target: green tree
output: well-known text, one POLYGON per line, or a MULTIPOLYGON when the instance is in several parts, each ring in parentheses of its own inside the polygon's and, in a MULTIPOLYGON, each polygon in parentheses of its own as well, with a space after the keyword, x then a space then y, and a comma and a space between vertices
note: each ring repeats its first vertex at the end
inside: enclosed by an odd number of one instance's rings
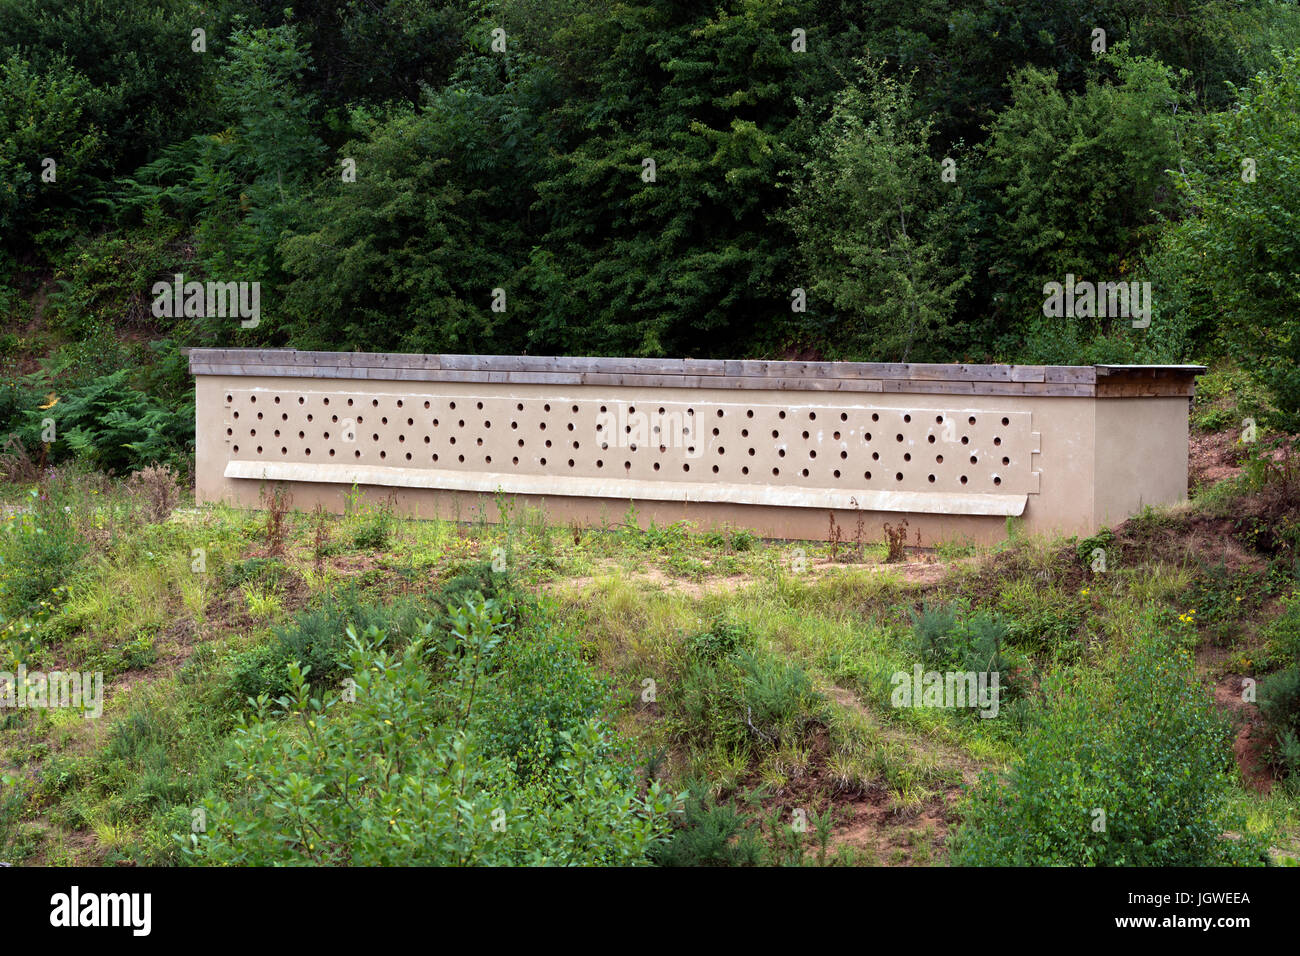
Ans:
POLYGON ((42 229, 75 221, 76 211, 85 209, 99 186, 94 172, 104 147, 105 133, 86 120, 100 96, 87 79, 72 69, 66 61, 54 59, 43 72, 15 54, 0 62, 0 242, 14 251, 29 246, 34 235, 42 229), (45 166, 45 159, 54 160, 55 167, 45 166), (54 181, 44 177, 47 169, 54 181))
POLYGON ((431 95, 422 109, 394 108, 383 118, 359 109, 352 118, 361 134, 340 153, 356 161, 356 182, 342 182, 338 176, 322 187, 305 213, 302 230, 284 240, 281 253, 293 278, 286 287, 287 331, 301 347, 396 349, 418 351, 518 351, 528 348, 528 327, 535 319, 528 288, 518 275, 529 254, 531 186, 548 141, 549 75, 522 55, 500 64, 478 54, 462 65, 461 82, 431 95), (494 289, 503 289, 505 312, 492 311, 494 289))
MULTIPOLYGON (((1081 95, 1060 91, 1055 73, 1026 68, 1011 78, 1012 104, 995 118, 981 151, 979 175, 975 187, 981 225, 976 244, 980 273, 986 275, 998 330, 1010 333, 1015 342, 1040 321, 1045 282, 1064 282, 1067 273, 1089 281, 1135 281, 1141 248, 1158 232, 1160 216, 1176 214, 1178 204, 1165 172, 1182 163, 1186 100, 1174 71, 1153 59, 1128 55, 1121 47, 1107 57, 1117 73, 1114 82, 1090 81, 1081 95)), ((1055 327, 1069 324, 1053 318, 1055 327)))
POLYGON ((1300 54, 1286 53, 1239 91, 1235 108, 1208 118, 1213 146, 1206 158, 1177 179, 1196 215, 1173 225, 1165 238, 1171 257, 1184 266, 1180 274, 1188 290, 1189 308, 1197 310, 1202 321, 1217 327, 1224 342, 1272 393, 1277 424, 1286 431, 1300 430, 1300 178, 1295 157, 1300 156, 1300 54))
POLYGON ((779 346, 790 333, 791 237, 777 215, 788 201, 780 177, 795 164, 797 140, 807 133, 797 107, 800 97, 811 99, 828 72, 816 59, 791 51, 790 29, 807 10, 801 4, 784 2, 763 5, 736 3, 703 15, 698 5, 686 3, 617 8, 609 23, 593 28, 586 41, 607 51, 595 67, 591 102, 571 105, 562 119, 579 124, 572 147, 550 160, 536 189, 550 226, 530 272, 553 299, 569 307, 569 316, 546 314, 537 337, 562 349, 654 355, 730 354, 779 346))
POLYGON ((954 254, 965 228, 962 192, 953 182, 943 182, 941 162, 928 155, 933 123, 915 119, 909 86, 882 74, 877 66, 862 64, 864 79, 837 96, 834 109, 817 142, 806 180, 795 184, 796 204, 789 214, 811 279, 809 291, 813 312, 833 310, 835 319, 826 333, 835 350, 857 357, 908 362, 921 355, 936 356, 957 346, 958 325, 953 321, 954 302, 967 277, 954 254))
POLYGON ((211 115, 215 53, 237 3, 200 4, 190 0, 156 0, 150 3, 119 3, 114 0, 0 0, 0 60, 16 52, 29 59, 38 74, 66 64, 89 81, 99 95, 84 101, 87 122, 105 133, 102 173, 123 172, 151 159, 162 146, 197 132, 204 117, 211 115), (192 29, 205 28, 210 45, 208 54, 192 51, 192 29))
POLYGON ((226 130, 207 139, 198 185, 211 202, 197 230, 201 253, 209 273, 227 281, 243 280, 263 282, 264 294, 273 292, 280 278, 276 246, 283 233, 292 231, 294 208, 307 184, 323 174, 324 148, 313 129, 314 95, 302 91, 304 76, 311 68, 310 53, 292 25, 274 28, 238 28, 230 36, 228 53, 221 67, 222 89, 219 105, 233 124, 226 130))

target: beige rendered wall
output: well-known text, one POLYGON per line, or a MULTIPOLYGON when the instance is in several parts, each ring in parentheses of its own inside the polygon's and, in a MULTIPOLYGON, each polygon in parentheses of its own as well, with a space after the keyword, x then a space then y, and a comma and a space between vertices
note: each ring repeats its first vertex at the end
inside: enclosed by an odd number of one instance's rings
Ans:
POLYGON ((1149 506, 1170 504, 1186 499, 1187 491, 1189 398, 1184 397, 1132 397, 1096 399, 1094 494, 1092 525, 1096 527, 1113 525, 1149 506))
MULTIPOLYGON (((566 522, 618 523, 634 501, 642 523, 688 519, 706 527, 732 523, 772 537, 825 538, 831 512, 850 538, 860 517, 867 540, 881 539, 885 522, 909 521, 909 539, 928 546, 951 541, 995 542, 1005 536, 1007 516, 1019 517, 1030 532, 1087 533, 1127 501, 1164 497, 1186 475, 1168 477, 1159 467, 1130 475, 1124 451, 1141 431, 1141 422, 1096 423, 1103 402, 1093 398, 849 393, 421 382, 238 375, 198 375, 197 382, 197 490, 199 500, 257 506, 266 484, 287 480, 297 508, 326 507, 339 512, 354 480, 370 496, 393 495, 401 511, 420 516, 495 518, 497 488, 566 522), (611 444, 596 426, 618 422, 620 410, 648 410, 651 422, 662 407, 660 422, 697 421, 698 450, 691 451, 689 433, 655 449, 627 434, 611 444), (1122 490, 1098 509, 1093 486, 1122 490), (339 434, 344 421, 359 417, 351 443, 339 434)), ((1133 402, 1117 399, 1109 406, 1118 412, 1133 402)))

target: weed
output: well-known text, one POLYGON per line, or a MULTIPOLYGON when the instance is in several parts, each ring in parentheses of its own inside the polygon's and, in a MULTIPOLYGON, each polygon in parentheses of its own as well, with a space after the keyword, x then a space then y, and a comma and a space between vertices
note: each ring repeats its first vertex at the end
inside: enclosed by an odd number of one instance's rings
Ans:
POLYGON ((283 556, 288 529, 286 520, 291 504, 291 496, 286 487, 278 484, 269 495, 263 490, 262 499, 265 515, 265 524, 264 533, 266 542, 267 554, 272 557, 283 556))
POLYGON ((313 510, 312 517, 313 549, 313 561, 318 572, 322 567, 325 559, 328 555, 329 543, 329 523, 327 513, 319 502, 313 510))
POLYGON ((169 517, 180 501, 180 489, 178 476, 169 465, 153 464, 131 474, 126 483, 128 493, 137 501, 139 506, 151 523, 161 523, 169 517))
MULTIPOLYGON (((886 563, 896 563, 904 560, 906 556, 907 530, 908 522, 904 518, 899 526, 894 527, 887 523, 883 525, 887 547, 886 563)), ((919 529, 918 531, 918 547, 919 545, 919 529)))

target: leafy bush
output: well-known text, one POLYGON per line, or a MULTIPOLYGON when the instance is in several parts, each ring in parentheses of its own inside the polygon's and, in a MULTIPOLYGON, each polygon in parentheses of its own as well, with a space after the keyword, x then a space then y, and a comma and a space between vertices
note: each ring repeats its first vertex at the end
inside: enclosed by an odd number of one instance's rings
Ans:
POLYGON ((571 641, 551 627, 543 616, 537 615, 504 645, 494 660, 491 684, 492 703, 484 712, 483 745, 485 755, 506 757, 522 781, 544 777, 562 760, 568 748, 565 735, 578 732, 588 720, 598 717, 609 696, 608 684, 584 662, 571 641))
POLYGON ((731 622, 723 618, 718 618, 712 625, 709 630, 693 634, 686 639, 686 648, 689 655, 696 659, 707 661, 716 661, 740 651, 752 648, 754 641, 753 630, 746 625, 731 622))
POLYGON ((501 617, 484 601, 454 611, 450 653, 441 655, 443 680, 435 679, 426 667, 430 649, 421 635, 397 652, 379 629, 370 629, 349 646, 349 667, 356 680, 355 703, 330 695, 314 699, 303 671, 294 664, 282 720, 272 719, 264 699, 251 720, 241 719, 235 734, 237 754, 230 766, 238 783, 230 800, 215 796, 205 799, 209 829, 190 836, 183 851, 193 862, 230 865, 305 864, 382 865, 631 865, 645 862, 648 851, 663 838, 673 804, 656 783, 640 796, 631 769, 614 759, 615 735, 594 717, 558 734, 558 753, 545 776, 521 780, 505 757, 492 755, 482 747, 485 713, 493 699, 483 690, 501 640, 501 617))
POLYGON ((1228 811, 1234 782, 1229 729, 1198 680, 1190 657, 1165 639, 1145 634, 1138 640, 1130 658, 1122 662, 1112 686, 1083 681, 1068 672, 1045 681, 1046 706, 1036 709, 1035 725, 1024 736, 1024 751, 1005 781, 986 771, 964 805, 962 826, 954 839, 953 862, 964 865, 1121 865, 1154 866, 1248 864, 1262 861, 1265 845, 1228 811))

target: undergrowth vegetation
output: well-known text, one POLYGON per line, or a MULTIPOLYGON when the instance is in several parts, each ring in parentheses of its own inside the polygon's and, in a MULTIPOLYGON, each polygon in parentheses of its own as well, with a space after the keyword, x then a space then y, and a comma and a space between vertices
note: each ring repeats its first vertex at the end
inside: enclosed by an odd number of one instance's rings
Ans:
POLYGON ((694 865, 1098 864, 1141 865, 1287 862, 1300 846, 1300 614, 1294 479, 1286 468, 1246 469, 1190 506, 1148 512, 1082 541, 1015 537, 996 549, 942 548, 891 563, 884 544, 772 543, 738 527, 702 532, 688 521, 643 525, 634 511, 600 526, 552 526, 541 513, 498 495, 456 520, 414 521, 354 488, 338 515, 302 512, 268 486, 262 512, 190 506, 175 473, 159 466, 122 480, 63 466, 6 495, 0 545, 0 672, 74 670, 104 675, 103 718, 66 708, 5 708, 0 721, 0 858, 12 862, 186 864, 548 863, 694 865), (995 706, 928 695, 900 703, 900 686, 953 675, 997 679, 995 706))

